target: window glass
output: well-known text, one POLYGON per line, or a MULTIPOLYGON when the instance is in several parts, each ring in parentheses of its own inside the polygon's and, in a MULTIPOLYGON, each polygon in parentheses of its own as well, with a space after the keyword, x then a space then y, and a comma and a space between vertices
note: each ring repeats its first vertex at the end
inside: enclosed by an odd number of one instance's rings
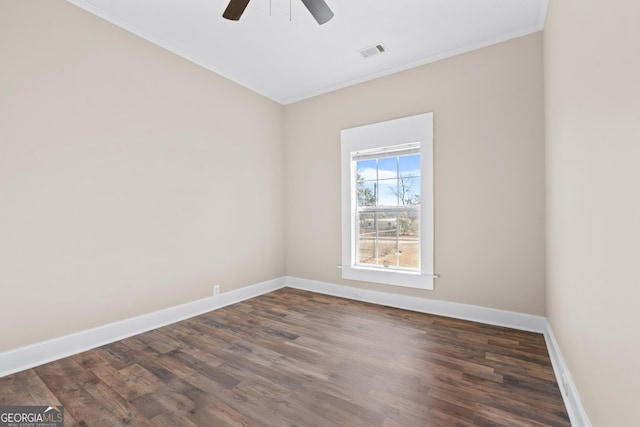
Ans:
POLYGON ((356 160, 357 181, 356 185, 358 230, 357 237, 357 255, 356 264, 380 267, 420 270, 420 154, 414 154, 389 157, 386 146, 378 152, 368 153, 366 160, 356 160))

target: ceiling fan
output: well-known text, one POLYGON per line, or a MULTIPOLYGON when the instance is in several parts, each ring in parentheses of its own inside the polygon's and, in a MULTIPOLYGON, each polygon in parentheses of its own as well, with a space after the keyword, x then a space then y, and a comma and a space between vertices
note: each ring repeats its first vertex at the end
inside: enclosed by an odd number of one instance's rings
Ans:
MULTIPOLYGON (((301 0, 302 2, 319 24, 321 25, 329 21, 334 15, 333 13, 324 0, 301 0)), ((223 17, 230 20, 239 20, 248 4, 250 0, 231 0, 223 14, 223 17)))

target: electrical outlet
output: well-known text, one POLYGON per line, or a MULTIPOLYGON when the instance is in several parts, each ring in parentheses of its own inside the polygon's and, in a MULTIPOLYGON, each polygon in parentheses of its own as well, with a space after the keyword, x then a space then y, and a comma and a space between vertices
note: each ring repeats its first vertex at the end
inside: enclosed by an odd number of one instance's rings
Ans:
POLYGON ((217 296, 220 295, 220 285, 214 285, 213 290, 213 296, 217 296))

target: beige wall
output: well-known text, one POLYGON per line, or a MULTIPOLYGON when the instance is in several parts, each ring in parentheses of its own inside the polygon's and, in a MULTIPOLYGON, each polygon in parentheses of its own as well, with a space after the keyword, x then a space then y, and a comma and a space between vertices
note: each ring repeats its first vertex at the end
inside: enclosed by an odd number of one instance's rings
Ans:
POLYGON ((212 295, 212 284, 221 284, 223 292, 284 275, 282 107, 60 0, 36 1, 0 1, 0 301, 0 351, 51 338, 212 295))
POLYGON ((285 107, 286 273, 292 276, 428 298, 439 299, 540 315, 544 314, 545 277, 544 250, 544 189, 542 35, 538 33, 521 38, 290 105, 285 107), (341 261, 340 208, 340 129, 432 111, 434 115, 435 139, 435 267, 441 278, 436 281, 436 291, 428 291, 342 280, 337 265, 341 261))
POLYGON ((593 426, 638 426, 637 406, 640 392, 640 322, 637 317, 640 295, 640 46, 639 3, 627 1, 607 1, 551 0, 544 36, 547 188, 548 291, 547 302, 549 319, 593 426))

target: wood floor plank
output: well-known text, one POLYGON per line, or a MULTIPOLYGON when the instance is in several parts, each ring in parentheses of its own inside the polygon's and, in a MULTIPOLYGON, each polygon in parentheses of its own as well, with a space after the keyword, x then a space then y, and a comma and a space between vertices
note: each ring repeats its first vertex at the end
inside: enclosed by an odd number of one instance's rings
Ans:
POLYGON ((97 381, 95 382, 85 383, 84 388, 95 400, 101 402, 105 409, 111 413, 115 419, 119 420, 122 425, 134 425, 133 422, 138 415, 137 410, 125 399, 112 388, 101 381, 97 381))
POLYGON ((64 405, 67 426, 317 426, 482 426, 549 426, 566 427, 570 425, 542 334, 401 310, 286 288, 51 363, 0 378, 0 405, 64 405))
MULTIPOLYGON (((0 378, 0 406, 7 406, 20 405, 22 401, 33 402, 38 400, 31 394, 31 388, 34 388, 34 392, 40 393, 41 386, 37 384, 33 386, 33 377, 38 375, 32 370, 28 370, 0 378)), ((53 404, 59 404, 59 401, 56 400, 53 404)), ((32 403, 35 405, 40 403, 32 403)))

